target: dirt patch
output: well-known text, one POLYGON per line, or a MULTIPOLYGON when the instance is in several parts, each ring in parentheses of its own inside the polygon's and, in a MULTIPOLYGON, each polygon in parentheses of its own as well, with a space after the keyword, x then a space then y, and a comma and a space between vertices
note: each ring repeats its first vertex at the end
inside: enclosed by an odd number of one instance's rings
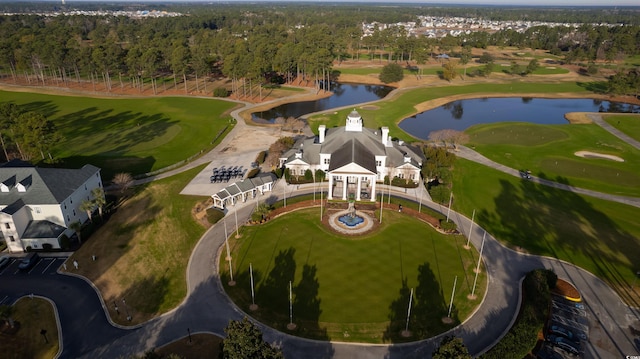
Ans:
POLYGON ((581 296, 578 290, 570 283, 561 279, 557 279, 556 287, 552 289, 552 293, 556 295, 564 297, 570 300, 577 301, 577 302, 581 301, 581 296))
POLYGON ((206 210, 213 205, 213 200, 210 196, 208 199, 202 202, 196 204, 192 210, 192 214, 195 220, 201 225, 205 228, 212 227, 207 218, 207 214, 206 210))
POLYGON ((593 122, 586 112, 573 112, 569 113, 565 113, 565 119, 566 119, 572 124, 588 124, 593 123, 593 122))
POLYGON ((576 156, 584 158, 594 158, 612 160, 618 162, 624 162, 624 159, 614 155, 603 154, 589 151, 578 151, 573 154, 576 156))

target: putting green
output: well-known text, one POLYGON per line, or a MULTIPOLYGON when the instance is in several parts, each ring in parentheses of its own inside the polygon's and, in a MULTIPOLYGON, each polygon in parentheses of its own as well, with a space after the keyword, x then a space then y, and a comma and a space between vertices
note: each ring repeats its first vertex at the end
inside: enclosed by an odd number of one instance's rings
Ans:
POLYGON ((383 222, 375 233, 359 237, 342 237, 328 231, 319 220, 319 208, 295 211, 277 218, 265 224, 242 228, 241 238, 230 237, 235 287, 228 286, 229 276, 224 247, 220 258, 222 280, 229 294, 239 307, 267 325, 293 334, 316 339, 378 343, 408 341, 426 338, 448 330, 469 316, 480 302, 486 287, 485 272, 479 276, 476 301, 466 299, 472 290, 478 256, 476 249, 465 250, 466 239, 461 236, 440 234, 428 225, 406 214, 390 211, 383 212, 383 222), (414 288, 410 329, 412 336, 406 339, 400 335, 405 326, 411 288, 414 288), (447 315, 455 277, 457 282, 452 312, 453 324, 445 325, 441 319, 447 315), (289 321, 289 284, 291 280, 294 321, 297 327, 294 331, 285 329, 289 321), (253 270, 255 302, 260 309, 252 311, 250 264, 253 270))

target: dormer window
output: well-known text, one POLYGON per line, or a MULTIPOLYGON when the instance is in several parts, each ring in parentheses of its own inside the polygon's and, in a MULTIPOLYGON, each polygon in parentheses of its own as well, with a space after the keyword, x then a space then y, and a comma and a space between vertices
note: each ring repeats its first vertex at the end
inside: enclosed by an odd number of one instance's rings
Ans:
POLYGON ((31 186, 32 182, 32 177, 30 174, 29 176, 19 182, 16 186, 16 187, 18 190, 18 192, 26 192, 29 187, 31 186))
POLYGON ((0 191, 3 192, 10 192, 11 189, 15 186, 16 180, 16 176, 14 175, 0 183, 0 191))

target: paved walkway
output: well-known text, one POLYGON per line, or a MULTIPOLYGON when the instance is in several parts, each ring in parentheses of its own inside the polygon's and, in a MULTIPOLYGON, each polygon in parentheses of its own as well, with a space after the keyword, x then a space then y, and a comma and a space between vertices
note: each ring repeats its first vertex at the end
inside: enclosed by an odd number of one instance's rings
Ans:
MULTIPOLYGON (((607 358, 638 354, 637 338, 629 332, 629 327, 638 327, 639 313, 625 306, 615 292, 599 279, 586 271, 556 259, 523 254, 508 249, 487 233, 484 249, 484 262, 488 272, 488 287, 482 304, 471 318, 448 333, 461 337, 473 355, 478 355, 495 344, 511 326, 519 307, 521 278, 530 270, 542 267, 554 269, 558 276, 575 284, 585 299, 590 322, 592 339, 586 348, 585 358, 607 358)), ((218 275, 218 253, 224 242, 224 223, 217 223, 201 238, 191 256, 188 269, 188 295, 182 304, 174 310, 122 336, 114 342, 110 341, 84 354, 85 358, 115 358, 136 354, 186 336, 188 328, 192 333, 205 332, 221 335, 229 320, 242 318, 244 314, 231 302, 222 289, 218 275)), ((440 337, 413 343, 393 345, 371 345, 322 342, 293 337, 263 326, 264 339, 282 346, 286 358, 428 358, 439 341, 440 337)), ((241 119, 235 128, 215 150, 182 168, 152 178, 162 178, 211 161, 219 160, 234 140, 241 139, 246 128, 241 119)), ((441 206, 431 201, 423 191, 397 191, 391 187, 392 195, 417 201, 437 211, 446 212, 441 206)), ((279 199, 314 191, 310 186, 289 186, 280 180, 271 194, 279 199)), ((518 171, 493 162, 464 147, 460 152, 461 157, 470 159, 519 177, 518 171)), ((236 212, 240 224, 249 218, 255 202, 246 202, 230 208, 229 213, 236 212)), ((465 235, 469 235, 471 219, 451 210, 451 218, 465 235)), ((536 182, 584 194, 600 196, 597 192, 587 191, 534 177, 536 182)), ((475 224, 470 240, 476 248, 480 247, 484 231, 475 224)), ((638 206, 637 200, 614 196, 609 199, 638 206)), ((196 186, 183 190, 189 193, 203 191, 208 187, 196 186)), ((233 216, 227 216, 228 233, 234 232, 233 216)), ((385 185, 380 189, 389 190, 385 185)))

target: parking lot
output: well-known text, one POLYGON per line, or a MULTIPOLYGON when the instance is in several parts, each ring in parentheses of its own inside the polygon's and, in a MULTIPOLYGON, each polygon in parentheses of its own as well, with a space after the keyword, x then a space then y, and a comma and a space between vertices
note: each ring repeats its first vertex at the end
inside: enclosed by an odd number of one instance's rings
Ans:
POLYGON ((580 358, 584 357, 585 347, 589 338, 589 322, 586 308, 584 303, 571 301, 559 296, 552 296, 550 315, 544 332, 545 342, 537 354, 537 357, 541 359, 551 359, 580 358))
POLYGON ((41 256, 35 265, 29 269, 25 271, 19 269, 18 265, 22 257, 13 257, 8 265, 0 271, 0 277, 7 276, 15 276, 40 275, 55 274, 58 268, 63 265, 67 258, 67 256, 61 257, 51 257, 41 256))

